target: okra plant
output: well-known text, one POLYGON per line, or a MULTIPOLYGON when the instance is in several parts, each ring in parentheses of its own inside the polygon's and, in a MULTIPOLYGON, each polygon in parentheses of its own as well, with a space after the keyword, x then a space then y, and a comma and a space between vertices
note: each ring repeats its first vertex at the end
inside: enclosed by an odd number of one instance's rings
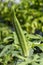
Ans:
POLYGON ((0 65, 43 65, 43 0, 38 1, 40 0, 24 0, 26 1, 22 0, 0 0, 0 65))

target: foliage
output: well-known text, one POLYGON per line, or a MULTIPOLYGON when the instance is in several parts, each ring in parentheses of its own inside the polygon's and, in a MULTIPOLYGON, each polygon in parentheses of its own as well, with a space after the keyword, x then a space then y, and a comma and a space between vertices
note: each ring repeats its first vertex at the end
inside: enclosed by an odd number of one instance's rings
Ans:
POLYGON ((0 0, 0 65, 43 65, 43 35, 42 37, 43 33, 43 0, 38 1, 40 0, 24 0, 26 1, 22 0, 19 2, 21 3, 16 3, 16 1, 10 0, 5 0, 7 1, 0 0), (39 32, 38 34, 36 33, 39 32))

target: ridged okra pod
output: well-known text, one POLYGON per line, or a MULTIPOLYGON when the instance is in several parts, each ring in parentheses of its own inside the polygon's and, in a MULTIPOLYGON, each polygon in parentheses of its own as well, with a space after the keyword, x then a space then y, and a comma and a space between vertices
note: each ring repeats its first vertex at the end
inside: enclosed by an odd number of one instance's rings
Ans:
POLYGON ((15 14, 15 11, 14 14, 13 20, 14 26, 18 36, 20 43, 20 47, 21 45, 22 51, 24 56, 28 56, 29 55, 28 44, 26 41, 26 39, 24 35, 23 31, 19 22, 15 14))

